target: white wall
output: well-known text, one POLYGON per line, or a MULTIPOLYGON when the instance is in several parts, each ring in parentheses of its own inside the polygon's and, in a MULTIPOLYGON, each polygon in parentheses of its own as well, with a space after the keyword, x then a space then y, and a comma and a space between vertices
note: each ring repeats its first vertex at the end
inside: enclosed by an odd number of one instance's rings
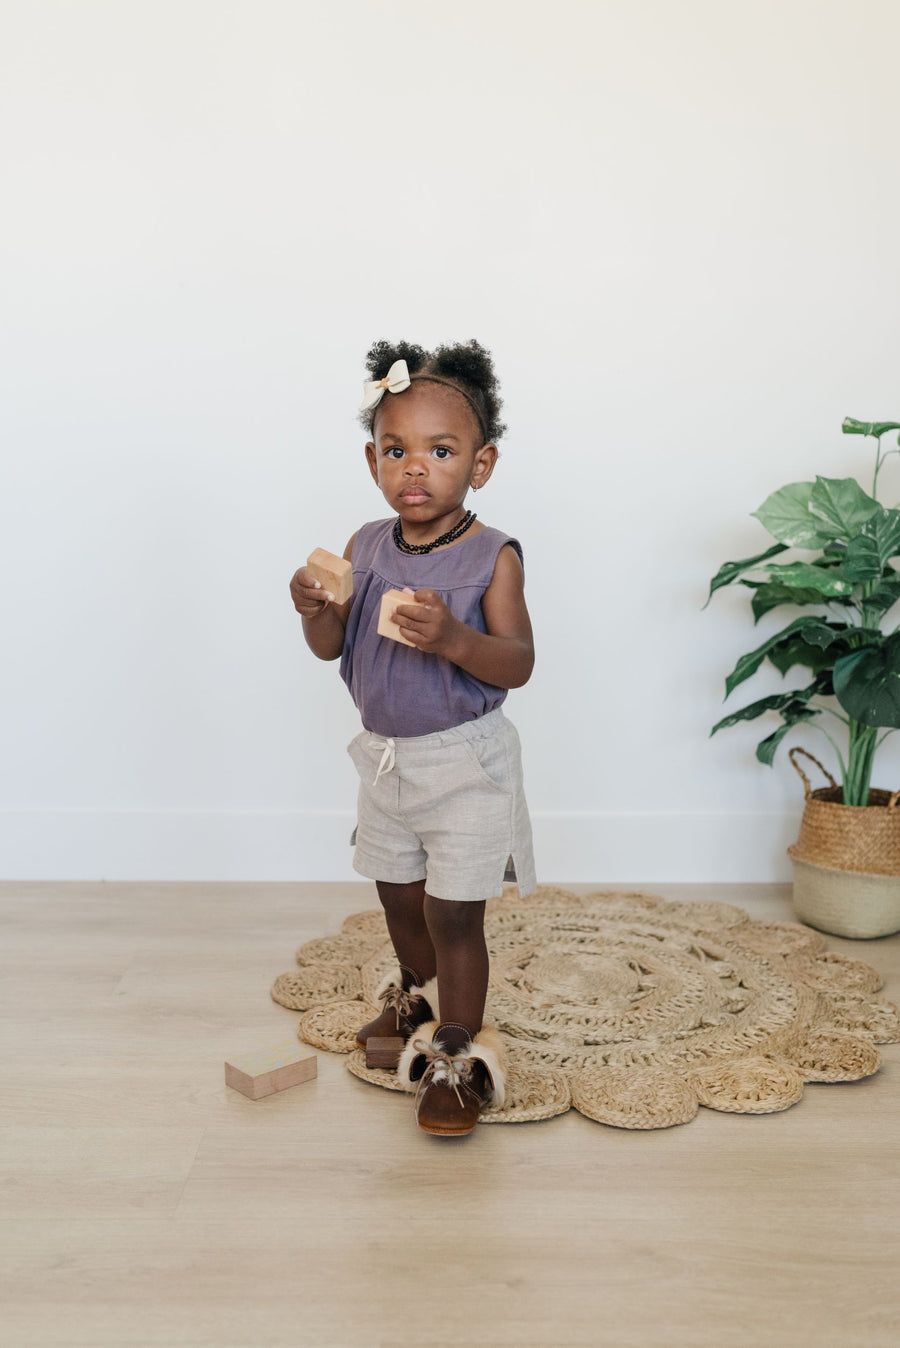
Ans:
MULTIPOLYGON (((753 759, 760 723, 707 739, 734 659, 780 621, 774 614, 754 633, 739 594, 723 593, 702 613, 708 579, 723 560, 759 551, 770 540, 749 514, 778 485, 819 474, 870 476, 870 442, 841 437, 842 416, 900 419, 896 309, 900 276, 896 73, 900 12, 892 0, 557 0, 454 0, 454 4, 190 0, 6 4, 0 19, 0 122, 4 144, 2 351, 2 694, 0 872, 13 877, 348 879, 355 773, 342 748, 359 724, 337 670, 307 653, 286 585, 312 546, 340 549, 360 522, 386 513, 365 469, 356 415, 367 345, 381 335, 432 343, 478 336, 496 354, 510 428, 496 476, 476 504, 482 518, 521 537, 538 650, 534 679, 506 703, 521 732, 543 880, 782 879, 803 793, 782 752, 773 771, 753 759)), ((884 748, 878 783, 900 786, 900 736, 884 748)), ((745 686, 750 700, 780 683, 773 671, 745 686)), ((821 734, 795 731, 792 740, 831 752, 821 734)), ((900 472, 890 469, 885 498, 896 499, 900 472)))

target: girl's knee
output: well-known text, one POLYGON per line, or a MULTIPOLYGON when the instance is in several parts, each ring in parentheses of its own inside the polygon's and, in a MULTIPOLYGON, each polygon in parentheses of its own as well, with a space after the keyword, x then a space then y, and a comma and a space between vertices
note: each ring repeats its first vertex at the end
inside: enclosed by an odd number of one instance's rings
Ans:
POLYGON ((411 905, 421 907, 424 899, 424 879, 405 884, 380 881, 376 881, 376 888, 383 906, 387 909, 394 907, 405 907, 411 905))
POLYGON ((444 900, 425 894, 425 914, 428 927, 433 939, 444 940, 464 940, 483 932, 485 903, 444 900))

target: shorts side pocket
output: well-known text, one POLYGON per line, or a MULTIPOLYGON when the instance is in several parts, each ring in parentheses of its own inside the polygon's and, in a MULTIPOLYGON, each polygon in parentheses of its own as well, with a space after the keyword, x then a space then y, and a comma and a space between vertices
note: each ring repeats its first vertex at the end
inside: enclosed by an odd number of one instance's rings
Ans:
POLYGON ((514 776, 511 769, 507 747, 507 734, 505 728, 501 733, 478 739, 468 739, 464 741, 467 754, 480 779, 494 790, 505 796, 511 796, 514 791, 514 776))

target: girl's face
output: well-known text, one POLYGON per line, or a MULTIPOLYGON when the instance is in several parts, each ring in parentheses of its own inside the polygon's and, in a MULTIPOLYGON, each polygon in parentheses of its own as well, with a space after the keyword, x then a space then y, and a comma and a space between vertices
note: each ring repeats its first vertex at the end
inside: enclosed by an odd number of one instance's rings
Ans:
POLYGON ((424 381, 414 382, 402 394, 385 393, 377 409, 372 440, 366 444, 366 456, 373 477, 391 509, 397 512, 414 536, 435 537, 453 526, 462 515, 464 500, 470 486, 480 487, 490 477, 499 451, 493 443, 482 445, 477 419, 464 396, 449 387, 424 381))

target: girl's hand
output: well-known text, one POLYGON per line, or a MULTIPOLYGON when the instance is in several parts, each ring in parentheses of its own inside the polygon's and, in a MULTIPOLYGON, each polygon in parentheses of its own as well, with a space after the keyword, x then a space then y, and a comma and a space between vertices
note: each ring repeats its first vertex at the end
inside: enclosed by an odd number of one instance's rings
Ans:
POLYGON ((306 567, 301 567, 295 573, 290 582, 290 591, 296 611, 305 618, 314 618, 324 611, 334 599, 333 593, 324 590, 306 567))
POLYGON ((408 604, 397 604, 391 620, 397 623, 403 635, 419 649, 425 652, 439 654, 449 658, 460 631, 464 626, 451 612, 442 599, 431 588, 413 591, 411 597, 419 607, 408 604))

